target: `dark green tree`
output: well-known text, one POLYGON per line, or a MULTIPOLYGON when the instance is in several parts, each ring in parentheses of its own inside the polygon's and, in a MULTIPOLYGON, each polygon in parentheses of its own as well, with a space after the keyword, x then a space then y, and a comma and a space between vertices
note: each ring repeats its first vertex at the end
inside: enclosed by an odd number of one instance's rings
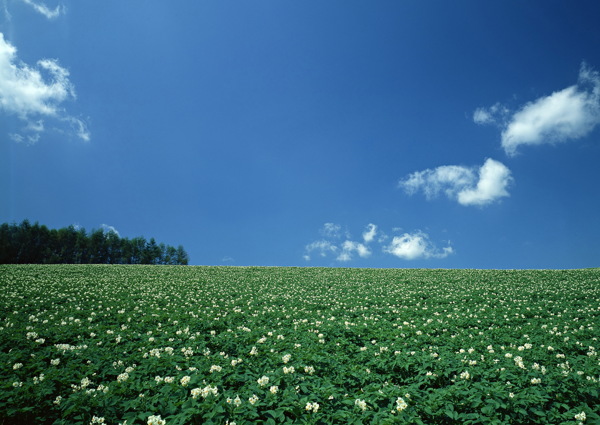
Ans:
POLYGON ((19 263, 66 263, 85 264, 89 263, 108 264, 188 264, 189 259, 187 254, 181 245, 176 249, 172 246, 159 243, 152 237, 147 243, 145 238, 140 236, 132 239, 122 238, 114 231, 94 230, 88 235, 84 229, 73 226, 59 229, 51 229, 36 222, 32 225, 28 220, 24 220, 20 225, 6 223, 0 224, 0 264, 19 263))

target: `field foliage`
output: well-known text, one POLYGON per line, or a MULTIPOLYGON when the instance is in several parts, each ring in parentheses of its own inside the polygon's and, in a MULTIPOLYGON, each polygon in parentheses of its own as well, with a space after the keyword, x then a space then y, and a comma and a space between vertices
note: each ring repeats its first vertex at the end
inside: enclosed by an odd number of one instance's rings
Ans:
POLYGON ((600 270, 536 271, 355 269, 161 266, 15 265, 0 267, 0 424, 34 423, 51 424, 309 424, 600 424, 600 366, 598 358, 600 318, 600 270))

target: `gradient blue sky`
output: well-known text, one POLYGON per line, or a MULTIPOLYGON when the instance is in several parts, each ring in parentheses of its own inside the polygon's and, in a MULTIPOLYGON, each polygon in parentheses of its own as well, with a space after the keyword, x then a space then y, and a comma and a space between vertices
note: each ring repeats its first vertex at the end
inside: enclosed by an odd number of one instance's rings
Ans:
POLYGON ((0 222, 19 222, 26 218, 54 228, 76 224, 89 229, 112 226, 123 237, 143 236, 187 248, 192 264, 225 265, 463 268, 572 268, 600 266, 600 249, 600 3, 593 1, 305 1, 0 0, 0 222))

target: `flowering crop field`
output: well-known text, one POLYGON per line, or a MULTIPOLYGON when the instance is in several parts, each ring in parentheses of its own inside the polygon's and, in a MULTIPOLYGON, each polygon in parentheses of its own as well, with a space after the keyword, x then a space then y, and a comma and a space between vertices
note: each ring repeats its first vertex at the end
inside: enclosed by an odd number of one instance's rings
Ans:
POLYGON ((600 424, 600 342, 600 269, 551 271, 452 270, 72 265, 0 265, 0 424, 314 424, 600 424))

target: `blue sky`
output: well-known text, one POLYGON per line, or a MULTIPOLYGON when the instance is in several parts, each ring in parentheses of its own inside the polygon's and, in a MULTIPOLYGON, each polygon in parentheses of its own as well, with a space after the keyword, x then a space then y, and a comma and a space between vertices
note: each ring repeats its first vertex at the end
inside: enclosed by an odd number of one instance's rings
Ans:
POLYGON ((19 222, 26 218, 54 228, 75 224, 90 229, 112 226, 123 237, 143 236, 187 248, 192 264, 223 265, 467 268, 564 268, 597 267, 600 263, 600 28, 600 4, 594 1, 315 1, 182 1, 0 0, 0 222, 19 222))

